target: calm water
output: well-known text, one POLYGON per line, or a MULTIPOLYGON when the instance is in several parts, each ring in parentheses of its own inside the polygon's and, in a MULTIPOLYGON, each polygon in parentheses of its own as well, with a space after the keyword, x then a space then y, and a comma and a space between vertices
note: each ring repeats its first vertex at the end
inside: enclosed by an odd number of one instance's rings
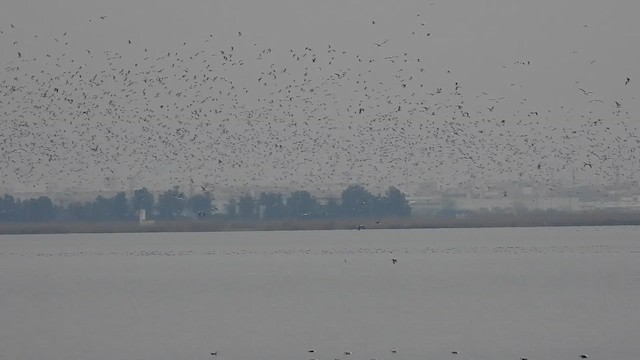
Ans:
POLYGON ((198 233, 16 236, 0 236, 0 359, 32 360, 107 359, 363 359, 579 359, 579 354, 588 354, 590 359, 640 359, 640 227, 597 227, 585 228, 412 230, 198 233))

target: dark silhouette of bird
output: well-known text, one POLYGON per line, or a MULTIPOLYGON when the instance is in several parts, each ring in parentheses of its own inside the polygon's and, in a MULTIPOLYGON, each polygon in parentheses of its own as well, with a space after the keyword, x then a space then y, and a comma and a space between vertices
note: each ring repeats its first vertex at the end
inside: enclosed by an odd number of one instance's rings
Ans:
POLYGON ((593 94, 593 92, 585 90, 586 89, 580 88, 579 87, 580 92, 581 90, 585 96, 589 96, 589 95, 593 94))
POLYGON ((379 47, 383 46, 385 44, 389 41, 389 39, 385 39, 383 42, 377 43, 373 43, 379 47))

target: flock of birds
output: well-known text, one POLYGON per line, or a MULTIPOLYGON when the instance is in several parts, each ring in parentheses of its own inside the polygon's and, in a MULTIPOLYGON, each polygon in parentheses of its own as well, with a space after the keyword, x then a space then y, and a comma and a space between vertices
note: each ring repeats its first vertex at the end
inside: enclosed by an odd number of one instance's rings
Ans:
MULTIPOLYGON (((415 19, 414 48, 398 49, 392 37, 371 41, 365 52, 330 45, 289 49, 263 46, 250 40, 246 32, 211 34, 160 51, 126 38, 118 49, 78 48, 72 32, 26 36, 20 23, 0 27, 0 47, 15 55, 2 65, 0 77, 0 148, 1 188, 21 187, 39 191, 46 187, 93 190, 109 187, 125 190, 131 182, 151 188, 167 188, 174 184, 201 183, 238 191, 264 184, 326 191, 331 185, 366 184, 405 188, 411 184, 436 182, 447 185, 476 184, 497 178, 552 186, 569 174, 601 183, 634 180, 637 166, 638 130, 627 104, 635 101, 632 91, 634 80, 630 77, 618 79, 620 91, 626 91, 626 98, 607 99, 577 81, 574 85, 577 105, 546 108, 519 94, 524 85, 509 75, 536 67, 535 59, 512 59, 504 61, 505 80, 513 91, 502 93, 468 91, 452 69, 433 69, 420 50, 437 36, 418 14, 415 19), (43 43, 46 50, 39 54, 29 42, 43 43), (221 36, 228 40, 225 46, 217 45, 221 36)), ((110 17, 96 16, 88 26, 109 23, 110 17)), ((378 26, 375 20, 365 26, 378 26)))
MULTIPOLYGON (((353 355, 353 351, 345 351, 343 354, 346 356, 350 356, 353 355)), ((583 354, 579 354, 579 358, 583 359, 587 359, 589 355, 583 354)), ((311 354, 315 354, 317 350, 311 349, 310 349, 306 351, 311 354)), ((459 355, 460 351, 454 350, 450 352, 453 355, 459 355)), ((392 349, 391 352, 392 355, 398 354, 398 349, 392 349)), ((216 357, 220 354, 216 351, 209 354, 212 356, 216 356, 216 357)), ((519 360, 528 360, 528 358, 524 357, 520 357, 519 360)), ((316 358, 312 358, 309 360, 317 360, 316 358)), ((336 358, 333 360, 340 360, 340 358, 336 358)), ((371 360, 377 360, 376 358, 372 358, 371 360)))

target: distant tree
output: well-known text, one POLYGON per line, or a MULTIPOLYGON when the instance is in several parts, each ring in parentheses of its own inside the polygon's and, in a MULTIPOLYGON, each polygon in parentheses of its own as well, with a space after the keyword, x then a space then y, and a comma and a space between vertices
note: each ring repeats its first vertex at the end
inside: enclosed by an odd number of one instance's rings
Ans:
POLYGON ((341 206, 343 215, 349 217, 369 217, 374 215, 375 203, 376 198, 361 185, 352 185, 343 191, 341 196, 342 200, 342 204, 341 206))
POLYGON ((320 216, 327 218, 338 218, 336 217, 342 216, 342 209, 340 205, 337 200, 337 199, 332 198, 328 200, 327 204, 321 207, 322 211, 320 216))
POLYGON ((256 201, 251 195, 247 194, 243 194, 240 198, 238 202, 238 214, 240 218, 244 220, 255 219, 257 214, 256 213, 256 201))
POLYGON ((282 195, 279 193, 274 193, 272 192, 266 193, 262 192, 260 196, 259 201, 258 200, 259 205, 264 206, 264 213, 263 215, 265 219, 274 219, 283 218, 285 214, 285 207, 283 201, 282 195))
POLYGON ((93 220, 103 221, 112 220, 112 215, 113 213, 110 199, 105 198, 101 195, 96 197, 93 203, 89 203, 89 211, 90 215, 93 220))
POLYGON ((125 192, 120 192, 110 199, 111 206, 110 215, 110 219, 117 220, 121 220, 119 221, 130 219, 131 215, 125 192))
POLYGON ((0 222, 14 222, 18 220, 19 213, 19 209, 15 199, 13 196, 5 194, 4 197, 0 198, 0 222))
POLYGON ((318 209, 318 202, 316 198, 312 196, 309 192, 305 191, 296 191, 291 194, 287 200, 285 206, 286 212, 286 216, 290 218, 306 219, 308 218, 317 217, 320 215, 315 213, 318 209))
POLYGON ((225 211, 228 217, 234 219, 232 218, 236 218, 238 211, 238 202, 235 198, 231 198, 228 203, 228 204, 225 205, 225 211))
POLYGON ((405 194, 398 189, 392 186, 388 188, 386 192, 386 196, 383 198, 382 202, 386 211, 385 215, 388 215, 400 217, 406 217, 411 215, 411 209, 405 194))
POLYGON ((91 210, 89 204, 85 203, 77 203, 68 204, 66 211, 68 215, 70 220, 83 221, 94 220, 93 215, 90 211, 91 210))
POLYGON ((200 217, 210 216, 213 212, 213 205, 212 207, 213 196, 208 192, 205 194, 197 194, 193 196, 189 199, 187 203, 187 207, 196 215, 200 217))
POLYGON ((131 200, 133 210, 137 212, 138 211, 144 209, 146 212, 147 217, 151 217, 152 215, 155 200, 153 195, 146 187, 141 189, 135 190, 133 196, 131 200))
POLYGON ((55 209, 52 202, 47 196, 42 196, 36 199, 29 199, 23 202, 22 201, 22 206, 23 220, 26 221, 40 222, 45 221, 52 221, 55 217, 55 209))
POLYGON ((159 196, 158 201, 157 207, 158 213, 159 218, 164 219, 173 219, 181 215, 185 207, 186 199, 184 193, 180 191, 178 186, 174 186, 172 189, 168 190, 159 196))

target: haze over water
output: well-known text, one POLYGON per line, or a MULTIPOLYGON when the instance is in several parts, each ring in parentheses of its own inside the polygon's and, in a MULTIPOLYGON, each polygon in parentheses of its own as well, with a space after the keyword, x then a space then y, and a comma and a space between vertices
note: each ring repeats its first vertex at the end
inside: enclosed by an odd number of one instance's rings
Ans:
POLYGON ((440 230, 253 232, 217 233, 0 236, 0 356, 4 359, 212 359, 211 352, 218 352, 217 359, 426 359, 578 359, 581 353, 592 359, 637 359, 640 355, 637 335, 640 331, 640 314, 637 301, 640 291, 638 227, 587 227, 583 228, 525 228, 440 230))

